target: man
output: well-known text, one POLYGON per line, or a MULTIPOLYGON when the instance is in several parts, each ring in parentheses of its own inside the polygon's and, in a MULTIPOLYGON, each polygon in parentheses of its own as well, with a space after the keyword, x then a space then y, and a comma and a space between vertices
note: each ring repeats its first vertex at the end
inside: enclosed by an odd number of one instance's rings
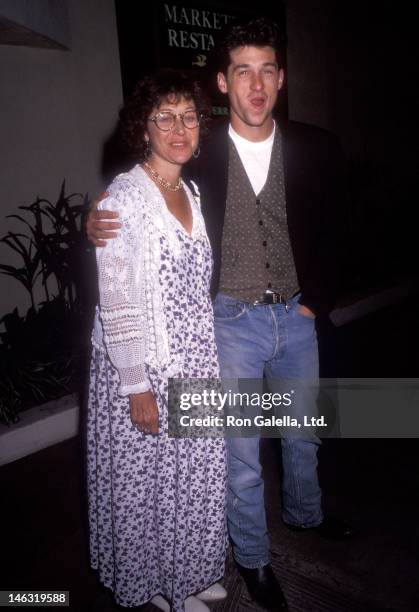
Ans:
MULTIPOLYGON (((220 55, 223 61, 217 76, 219 90, 228 96, 230 105, 230 124, 217 126, 190 171, 200 187, 202 208, 214 254, 214 271, 212 285, 217 345, 222 378, 285 379, 318 380, 318 354, 315 318, 325 314, 332 308, 336 272, 333 245, 336 235, 333 219, 339 204, 340 150, 333 138, 319 129, 290 122, 280 127, 273 120, 273 112, 284 78, 280 40, 276 27, 264 19, 255 19, 244 25, 236 23, 225 36, 220 55)), ((264 488, 259 457, 259 437, 228 439, 229 466, 228 523, 235 561, 253 599, 267 609, 287 609, 286 602, 269 562, 269 549, 264 502, 264 488)), ((282 439, 283 483, 282 517, 286 525, 297 530, 312 529, 325 537, 342 538, 351 535, 347 525, 323 516, 317 472, 318 438, 282 439)), ((97 246, 113 227, 111 223, 97 221, 92 213, 88 222, 88 234, 97 246)))

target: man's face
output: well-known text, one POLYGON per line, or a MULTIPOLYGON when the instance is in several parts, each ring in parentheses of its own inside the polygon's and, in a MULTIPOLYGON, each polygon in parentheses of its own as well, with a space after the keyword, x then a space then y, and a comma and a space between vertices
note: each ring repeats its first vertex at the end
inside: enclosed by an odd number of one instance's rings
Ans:
POLYGON ((272 130, 272 111, 276 102, 279 89, 282 87, 284 76, 283 70, 278 68, 275 50, 271 47, 263 47, 245 46, 236 48, 230 52, 230 62, 226 75, 220 72, 217 76, 218 86, 221 92, 228 94, 230 105, 230 116, 232 125, 237 133, 250 140, 258 140, 268 137, 272 130))

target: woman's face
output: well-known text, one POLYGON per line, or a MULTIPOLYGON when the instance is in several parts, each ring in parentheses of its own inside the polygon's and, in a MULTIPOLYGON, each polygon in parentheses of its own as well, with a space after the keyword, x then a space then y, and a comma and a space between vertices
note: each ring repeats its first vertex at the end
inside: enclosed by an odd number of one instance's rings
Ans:
POLYGON ((149 118, 147 131, 144 139, 149 140, 151 149, 150 161, 160 164, 165 163, 177 165, 182 165, 188 161, 198 146, 199 136, 198 114, 193 100, 187 100, 183 97, 176 100, 169 98, 163 101, 158 108, 154 108, 149 118))

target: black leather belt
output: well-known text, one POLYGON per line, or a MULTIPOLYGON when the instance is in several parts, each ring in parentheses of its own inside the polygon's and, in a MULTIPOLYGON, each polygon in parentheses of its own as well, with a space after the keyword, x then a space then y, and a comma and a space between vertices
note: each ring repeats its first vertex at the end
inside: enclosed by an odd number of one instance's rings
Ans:
POLYGON ((271 291, 266 291, 260 296, 261 297, 252 304, 256 306, 261 305, 281 304, 286 304, 286 300, 281 294, 271 291))

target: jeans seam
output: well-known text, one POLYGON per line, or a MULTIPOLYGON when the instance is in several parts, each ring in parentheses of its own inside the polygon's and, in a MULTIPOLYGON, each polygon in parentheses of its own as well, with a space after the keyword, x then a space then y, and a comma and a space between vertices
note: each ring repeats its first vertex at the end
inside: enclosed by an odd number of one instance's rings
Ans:
POLYGON ((301 488, 299 480, 299 474, 297 470, 297 464, 294 450, 294 446, 292 443, 290 446, 292 468, 295 476, 293 480, 294 480, 295 492, 295 497, 297 501, 298 505, 298 516, 299 524, 301 524, 303 520, 301 511, 302 501, 301 488))
POLYGON ((275 315, 275 313, 272 307, 270 307, 270 312, 273 322, 275 341, 275 345, 273 353, 270 360, 274 359, 278 351, 279 347, 279 331, 277 319, 275 315))

